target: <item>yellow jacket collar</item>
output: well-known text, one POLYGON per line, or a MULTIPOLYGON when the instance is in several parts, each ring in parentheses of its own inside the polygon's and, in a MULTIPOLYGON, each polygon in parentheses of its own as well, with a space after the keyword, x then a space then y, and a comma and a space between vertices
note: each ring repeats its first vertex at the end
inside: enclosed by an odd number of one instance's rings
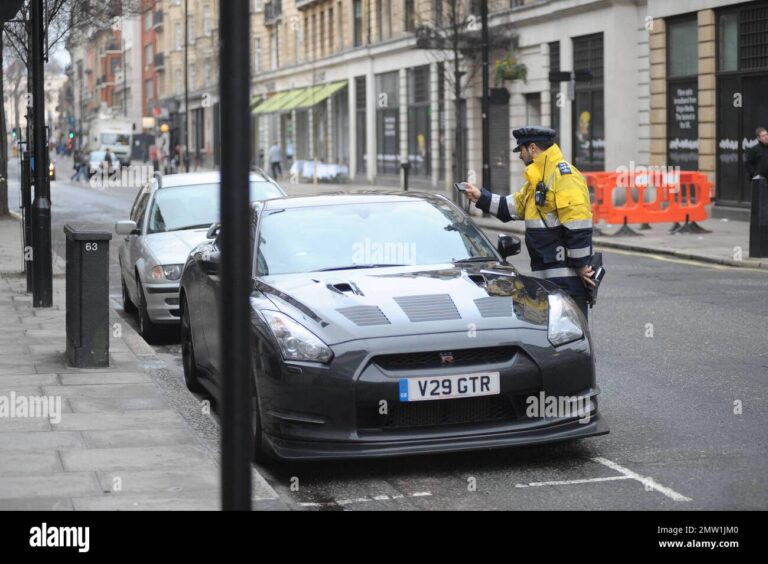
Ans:
POLYGON ((538 155, 531 164, 526 167, 525 172, 526 179, 534 188, 538 182, 543 181, 547 183, 556 165, 563 160, 562 152, 557 144, 553 144, 552 146, 538 155))

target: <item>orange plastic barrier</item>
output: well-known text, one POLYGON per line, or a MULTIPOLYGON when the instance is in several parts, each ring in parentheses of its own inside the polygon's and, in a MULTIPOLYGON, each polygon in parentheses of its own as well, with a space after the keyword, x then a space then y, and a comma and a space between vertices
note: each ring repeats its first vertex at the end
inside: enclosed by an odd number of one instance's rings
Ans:
POLYGON ((641 170, 625 172, 583 172, 588 185, 592 202, 593 224, 603 219, 607 224, 621 225, 629 231, 628 224, 672 223, 685 225, 673 228, 673 232, 706 232, 694 222, 706 220, 709 214, 707 206, 711 205, 713 185, 709 181, 706 174, 692 171, 679 171, 662 172, 641 170))

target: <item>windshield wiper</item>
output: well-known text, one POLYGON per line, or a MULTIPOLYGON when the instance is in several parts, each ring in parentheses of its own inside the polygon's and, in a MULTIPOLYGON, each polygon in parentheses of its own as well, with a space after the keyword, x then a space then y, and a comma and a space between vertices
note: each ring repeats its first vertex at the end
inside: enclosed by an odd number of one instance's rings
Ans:
POLYGON ((207 224, 202 224, 189 226, 181 227, 169 230, 167 231, 172 231, 189 230, 194 229, 209 228, 213 224, 211 223, 205 223, 207 224))
POLYGON ((340 270, 355 269, 363 269, 385 267, 390 267, 409 266, 405 264, 362 264, 360 265, 350 265, 331 267, 314 270, 313 272, 319 272, 340 270))
POLYGON ((475 256, 477 257, 468 257, 461 259, 452 259, 451 262, 456 263, 479 262, 497 261, 499 260, 495 257, 475 256))

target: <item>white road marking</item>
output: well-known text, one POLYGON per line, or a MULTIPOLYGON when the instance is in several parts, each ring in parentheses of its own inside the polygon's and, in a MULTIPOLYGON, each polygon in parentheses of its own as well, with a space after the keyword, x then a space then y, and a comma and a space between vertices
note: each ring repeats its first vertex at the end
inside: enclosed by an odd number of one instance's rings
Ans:
POLYGON ((315 502, 304 502, 298 504, 302 507, 326 507, 343 506, 360 503, 368 503, 376 501, 387 501, 401 499, 408 497, 412 498, 433 496, 430 492, 417 492, 405 495, 399 494, 394 494, 390 496, 385 494, 371 497, 365 497, 345 499, 319 503, 315 502))
POLYGON ((518 488, 564 485, 591 483, 608 481, 623 480, 630 479, 630 477, 622 475, 623 476, 616 476, 597 478, 586 479, 564 480, 556 481, 536 482, 525 484, 516 484, 517 489, 518 488))
POLYGON ((640 482, 649 490, 654 490, 676 501, 685 502, 693 500, 669 488, 659 484, 651 478, 642 476, 610 460, 600 457, 596 457, 591 459, 618 472, 625 476, 640 482))

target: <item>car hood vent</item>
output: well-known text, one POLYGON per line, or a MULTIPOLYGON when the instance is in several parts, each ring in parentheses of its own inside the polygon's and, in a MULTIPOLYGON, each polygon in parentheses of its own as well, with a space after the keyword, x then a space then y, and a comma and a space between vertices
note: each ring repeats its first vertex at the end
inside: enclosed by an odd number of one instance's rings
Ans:
POLYGON ((513 301, 511 297, 498 297, 493 296, 489 297, 475 299, 474 302, 480 313, 483 318, 506 317, 510 317, 514 315, 513 305, 513 301))
POLYGON ((378 306, 350 306, 352 307, 341 308, 336 310, 358 326, 390 325, 390 321, 380 309, 378 306))
POLYGON ((395 297, 394 299, 407 316, 411 322, 418 322, 448 320, 454 320, 462 318, 449 294, 436 294, 434 295, 423 295, 395 297))
POLYGON ((326 287, 330 290, 338 293, 345 294, 352 294, 362 296, 364 295, 357 285, 350 281, 351 282, 338 282, 328 283, 326 287))

